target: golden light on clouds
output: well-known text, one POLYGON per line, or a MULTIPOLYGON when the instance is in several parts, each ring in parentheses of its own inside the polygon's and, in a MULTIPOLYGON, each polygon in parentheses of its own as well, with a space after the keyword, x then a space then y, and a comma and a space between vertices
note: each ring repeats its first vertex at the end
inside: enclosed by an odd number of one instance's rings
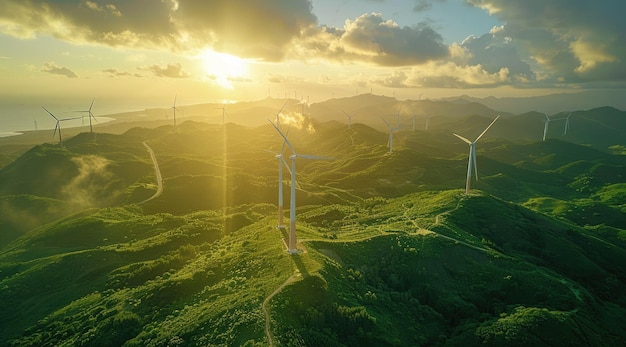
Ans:
POLYGON ((202 66, 204 71, 208 77, 214 80, 222 87, 228 89, 233 89, 232 79, 241 79, 247 77, 249 68, 247 61, 234 55, 216 52, 212 50, 207 49, 200 54, 199 58, 202 62, 202 66))

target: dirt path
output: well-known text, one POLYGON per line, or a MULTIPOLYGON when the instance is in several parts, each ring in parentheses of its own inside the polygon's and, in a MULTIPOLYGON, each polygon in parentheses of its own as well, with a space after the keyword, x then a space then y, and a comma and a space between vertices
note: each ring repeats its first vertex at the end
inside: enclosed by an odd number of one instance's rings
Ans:
POLYGON ((154 151, 148 145, 144 140, 143 144, 147 149, 150 154, 155 170, 155 174, 157 182, 157 190, 154 194, 154 195, 147 199, 143 201, 138 203, 138 204, 142 204, 156 198, 162 194, 163 190, 163 185, 161 172, 154 151))
POLYGON ((273 346, 273 338, 271 332, 271 319, 268 307, 270 300, 277 294, 287 285, 295 281, 297 277, 299 277, 301 273, 296 273, 291 276, 283 283, 265 298, 262 304, 262 310, 264 314, 265 318, 265 333, 267 337, 269 346, 273 346))

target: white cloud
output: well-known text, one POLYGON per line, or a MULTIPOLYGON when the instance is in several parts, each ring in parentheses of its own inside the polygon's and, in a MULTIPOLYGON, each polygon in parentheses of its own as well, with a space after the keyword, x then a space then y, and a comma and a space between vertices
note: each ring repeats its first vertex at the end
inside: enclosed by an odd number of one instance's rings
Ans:
POLYGON ((54 62, 50 62, 46 63, 42 66, 40 71, 47 73, 61 75, 70 78, 78 78, 78 75, 67 67, 62 67, 58 65, 54 62))

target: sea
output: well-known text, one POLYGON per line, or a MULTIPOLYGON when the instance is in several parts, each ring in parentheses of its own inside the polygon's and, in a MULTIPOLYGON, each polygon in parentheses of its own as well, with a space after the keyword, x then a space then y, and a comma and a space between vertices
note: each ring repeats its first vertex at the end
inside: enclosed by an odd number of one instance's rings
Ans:
MULTIPOLYGON (((42 107, 42 105, 24 104, 9 104, 5 103, 0 105, 0 137, 18 136, 27 131, 44 130, 54 130, 57 121, 47 113, 42 107)), ((62 122, 62 128, 66 128, 89 127, 88 113, 80 111, 88 110, 90 102, 86 104, 58 104, 44 105, 44 107, 59 119, 74 118, 78 118, 62 122)), ((98 105, 97 99, 91 111, 97 119, 93 124, 101 124, 113 121, 116 119, 114 114, 145 109, 145 106, 115 105, 98 105)), ((164 107, 167 105, 159 105, 159 107, 164 107)))
MULTIPOLYGON (((47 113, 42 107, 44 107, 59 119, 79 117, 78 119, 64 121, 61 128, 89 127, 89 120, 86 112, 81 112, 89 109, 92 100, 54 100, 37 104, 26 102, 17 102, 7 101, 0 98, 0 137, 18 136, 27 131, 44 130, 54 130, 57 121, 47 113)), ((97 120, 97 124, 115 121, 117 114, 142 110, 160 108, 168 110, 172 107, 172 100, 144 100, 136 101, 95 99, 92 111, 97 120)), ((190 100, 177 106, 182 108, 186 105, 209 103, 233 103, 237 100, 212 99, 208 100, 190 100)))

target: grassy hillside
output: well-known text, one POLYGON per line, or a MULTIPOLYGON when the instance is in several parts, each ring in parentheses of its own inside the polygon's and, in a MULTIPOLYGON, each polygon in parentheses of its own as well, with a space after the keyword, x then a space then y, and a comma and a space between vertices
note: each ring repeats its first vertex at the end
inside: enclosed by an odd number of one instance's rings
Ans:
MULTIPOLYGON (((255 346, 378 346, 579 345, 612 346, 625 344, 626 277, 625 156, 560 139, 526 142, 486 135, 477 146, 479 181, 473 181, 470 195, 464 194, 468 147, 451 133, 476 136, 491 118, 469 115, 458 122, 442 117, 430 131, 404 129, 394 134, 394 153, 385 146, 388 134, 359 122, 349 128, 338 121, 304 120, 289 127, 289 139, 298 152, 323 156, 331 160, 297 159, 297 226, 300 254, 290 256, 285 250, 288 230, 277 229, 277 160, 273 152, 280 151, 283 141, 268 123, 252 128, 231 123, 218 125, 189 120, 154 128, 133 128, 122 134, 82 134, 65 140, 66 149, 51 144, 37 145, 0 169, 0 243, 0 346, 255 346), (154 151, 164 186, 160 196, 155 168, 146 145, 154 151)), ((289 171, 284 169, 285 216, 289 216, 289 171)), ((272 109, 272 105, 239 105, 243 109, 272 109)), ((622 115, 606 112, 611 122, 622 115)))

